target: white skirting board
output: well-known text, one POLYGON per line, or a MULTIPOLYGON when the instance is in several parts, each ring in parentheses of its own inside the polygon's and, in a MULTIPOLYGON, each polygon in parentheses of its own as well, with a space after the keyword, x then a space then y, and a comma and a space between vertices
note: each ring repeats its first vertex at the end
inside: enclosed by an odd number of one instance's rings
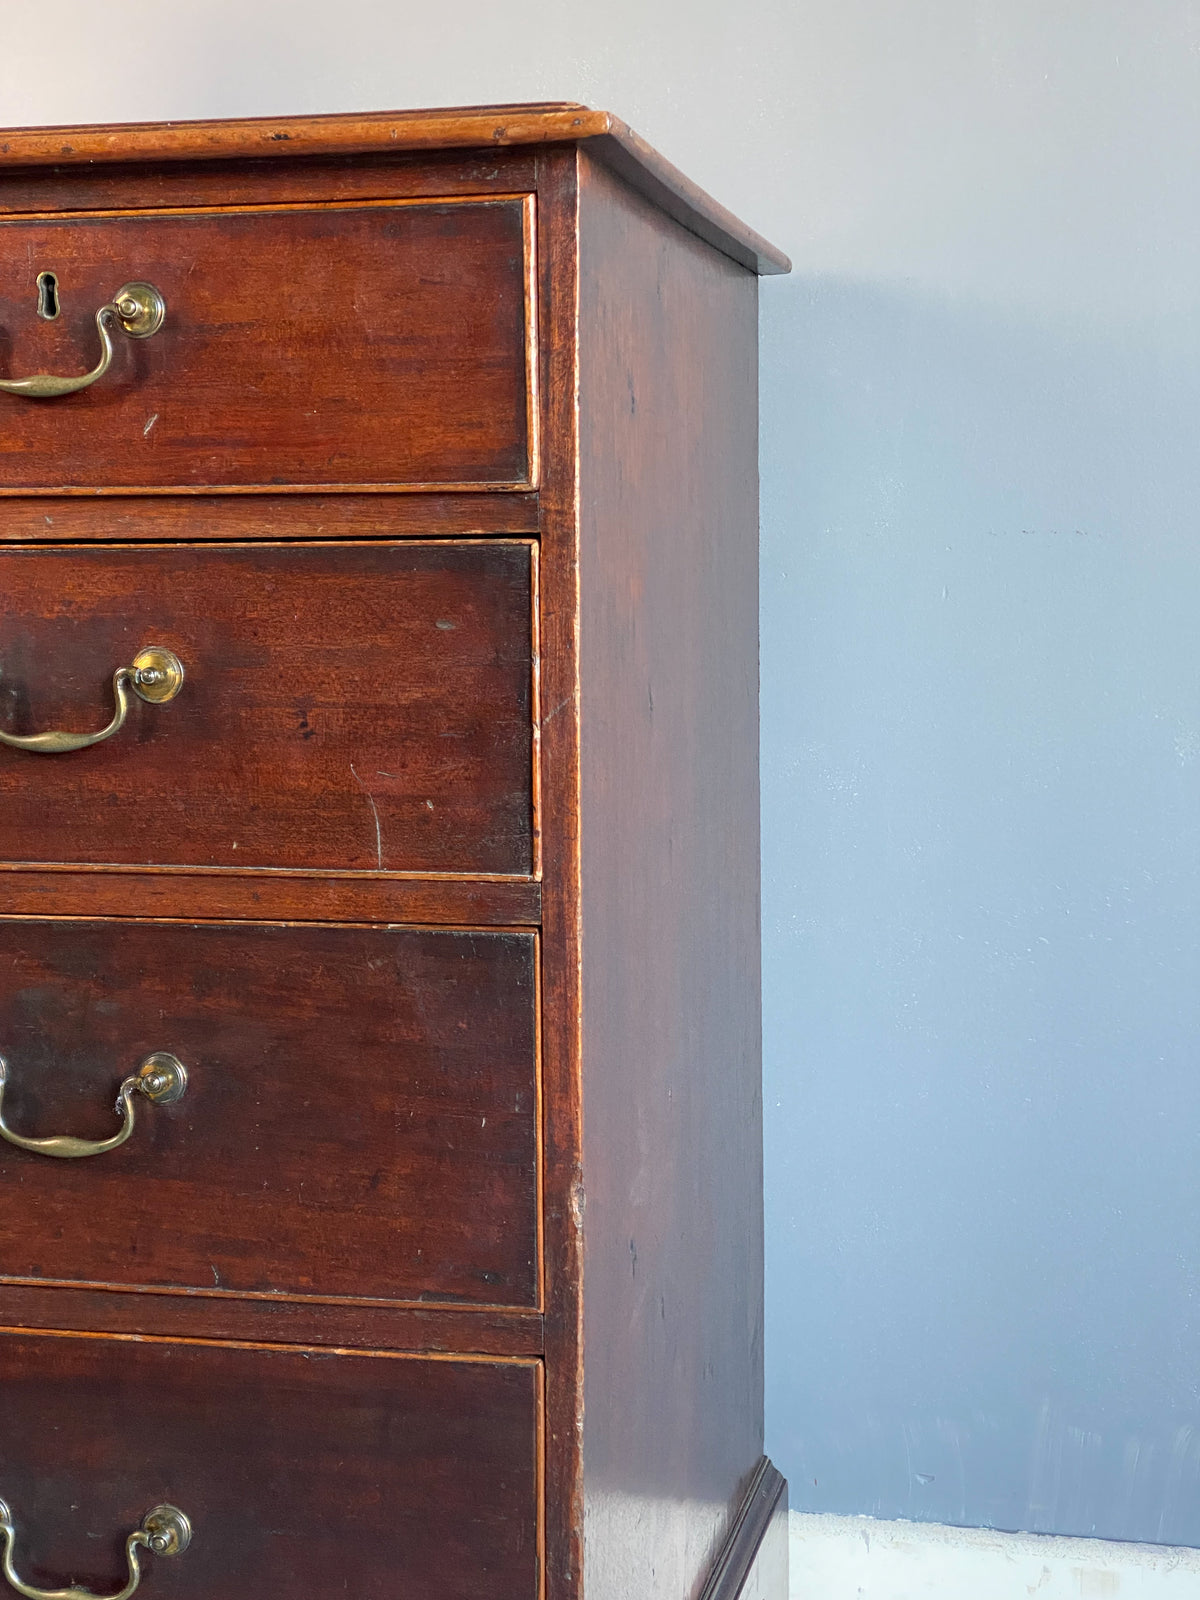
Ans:
POLYGON ((949 1526, 790 1512, 790 1600, 1025 1600, 1029 1595, 1038 1600, 1200 1600, 1200 1550, 1194 1549, 959 1528, 949 1526))

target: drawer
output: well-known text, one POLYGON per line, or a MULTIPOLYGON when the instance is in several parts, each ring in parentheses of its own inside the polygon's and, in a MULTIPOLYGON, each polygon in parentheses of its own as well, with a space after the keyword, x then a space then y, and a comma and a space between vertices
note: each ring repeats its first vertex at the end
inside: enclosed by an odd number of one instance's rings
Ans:
POLYGON ((330 488, 529 486, 534 473, 535 429, 530 199, 520 196, 490 200, 280 206, 0 219, 0 327, 4 377, 84 374, 101 355, 95 314, 129 281, 148 281, 166 300, 165 321, 150 337, 130 338, 115 324, 111 368, 92 387, 47 401, 0 392, 0 490, 330 488), (38 279, 52 273, 59 315, 50 321, 38 279))
POLYGON ((537 1187, 536 947, 534 934, 324 926, 194 925, 48 921, 0 922, 0 1053, 7 1064, 2 1123, 18 1137, 107 1141, 125 1125, 113 1110, 118 1087, 150 1054, 170 1052, 187 1070, 183 1097, 162 1105, 136 1092, 132 1133, 118 1149, 61 1160, 0 1141, 0 1279, 106 1284, 196 1293, 272 1294, 534 1307, 538 1296, 537 1187))
POLYGON ((533 549, 527 541, 482 541, 271 545, 7 548, 0 550, 0 733, 28 736, 54 729, 100 731, 114 715, 113 674, 147 645, 168 647, 184 665, 184 684, 170 704, 153 704, 129 693, 129 717, 119 733, 89 748, 49 755, 0 746, 0 860, 198 867, 528 874, 532 867, 532 653, 533 549))
POLYGON ((534 1363, 432 1360, 306 1351, 0 1334, 0 1495, 11 1513, 13 1565, 22 1582, 61 1591, 71 1581, 98 1595, 117 1594, 127 1579, 125 1540, 152 1507, 168 1502, 191 1521, 191 1544, 179 1555, 142 1557, 146 1600, 438 1600, 536 1600, 539 1580, 539 1370, 534 1363))

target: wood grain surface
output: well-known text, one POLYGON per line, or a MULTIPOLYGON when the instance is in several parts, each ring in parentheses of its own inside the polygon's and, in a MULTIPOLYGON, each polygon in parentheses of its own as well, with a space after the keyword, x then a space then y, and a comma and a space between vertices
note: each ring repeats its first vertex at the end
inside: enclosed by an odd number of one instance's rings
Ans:
POLYGON ((541 883, 535 879, 407 875, 375 872, 321 873, 285 869, 241 873, 230 869, 38 868, 0 863, 0 916, 140 916, 190 921, 220 919, 342 920, 447 925, 538 926, 541 916, 541 883))
MULTIPOLYGON (((73 442, 56 450, 51 407, 0 440, 0 729, 99 728, 111 712, 111 672, 150 642, 175 648, 189 675, 172 706, 135 706, 117 739, 65 758, 0 749, 0 1048, 15 1064, 7 1115, 25 1131, 106 1132, 113 1084, 141 1052, 172 1047, 195 1067, 184 1102, 144 1112, 128 1146, 70 1171, 8 1149, 0 1168, 0 1494, 14 1507, 34 1582, 119 1588, 122 1537, 159 1498, 183 1503, 198 1523, 194 1551, 147 1577, 164 1600, 356 1596, 364 1600, 783 1600, 781 1480, 762 1464, 761 1118, 758 1017, 755 274, 787 263, 608 114, 557 104, 409 114, 0 133, 0 240, 69 241, 63 304, 193 261, 209 299, 191 322, 188 279, 166 282, 173 341, 119 349, 111 384, 57 406, 73 442), (201 412, 152 416, 192 359, 201 412), (98 241, 147 242, 147 266, 112 276, 98 241), (223 332, 211 260, 243 266, 223 332), (323 312, 348 294, 354 315, 331 337, 323 312)), ((89 363, 88 322, 37 323, 26 255, 0 309, 0 371, 89 363)))
POLYGON ((332 203, 364 200, 468 198, 533 193, 537 148, 515 147, 478 150, 376 151, 361 155, 293 155, 286 161, 260 157, 155 162, 136 159, 119 162, 10 167, 0 162, 0 215, 64 212, 175 210, 199 206, 266 205, 303 202, 332 203))
POLYGON ((509 493, 293 494, 135 496, 0 496, 0 543, 251 541, 277 542, 284 539, 481 537, 535 535, 539 532, 538 495, 516 491, 509 493))
POLYGON ((160 1600, 328 1600, 344 1595, 370 1600, 536 1600, 538 1590, 539 1374, 534 1363, 427 1360, 308 1351, 0 1333, 0 1490, 17 1526, 17 1569, 27 1583, 60 1589, 71 1580, 98 1594, 113 1593, 125 1583, 124 1539, 156 1503, 178 1504, 193 1522, 193 1545, 173 1560, 146 1557, 145 1591, 160 1600))
POLYGON ((112 713, 111 673, 147 644, 166 645, 182 659, 188 676, 176 701, 158 707, 134 701, 126 728, 104 744, 56 757, 0 748, 0 857, 8 861, 524 873, 532 869, 531 548, 526 542, 490 542, 263 546, 7 547, 0 551, 0 726, 13 733, 102 728, 112 713))
POLYGON ((188 1068, 188 1091, 175 1106, 154 1108, 139 1097, 135 1133, 120 1149, 76 1161, 55 1160, 0 1143, 0 1277, 147 1287, 535 1307, 538 1301, 536 942, 533 934, 297 926, 274 927, 48 921, 0 923, 0 1053, 9 1065, 4 1120, 22 1135, 104 1139, 118 1129, 113 1107, 117 1086, 151 1051, 172 1051, 188 1068))
POLYGON ((0 489, 234 488, 528 483, 535 451, 529 380, 529 205, 517 197, 469 202, 395 202, 0 220, 0 367, 6 376, 87 372, 100 356, 94 314, 128 280, 148 280, 166 297, 167 322, 152 338, 133 341, 117 330, 112 369, 90 389, 47 402, 0 393, 0 489), (54 321, 39 319, 36 279, 43 270, 56 275, 62 314, 54 321))
POLYGON ((583 1103, 585 1594, 588 1600, 676 1600, 695 1594, 724 1541, 762 1455, 762 1213, 758 846, 756 280, 580 157, 580 793, 583 1103))
POLYGON ((502 153, 506 148, 574 143, 619 174, 624 181, 689 230, 745 267, 763 274, 790 271, 788 257, 716 201, 613 114, 568 101, 470 107, 233 120, 13 129, 0 131, 0 163, 14 167, 63 167, 133 161, 165 163, 263 158, 274 161, 326 155, 369 157, 380 152, 442 151, 471 148, 502 153))
POLYGON ((546 1353, 547 1586, 549 1600, 579 1600, 583 1578, 583 1463, 581 1454, 583 1393, 582 1297, 584 1196, 581 1179, 582 1064, 580 1054, 581 957, 584 928, 579 893, 579 719, 578 382, 578 264, 576 152, 570 147, 539 154, 537 181, 543 216, 539 231, 542 311, 546 328, 540 345, 546 437, 540 552, 542 828, 543 872, 542 933, 542 1055, 545 1085, 544 1138, 545 1343, 546 1353))
POLYGON ((83 1288, 67 1283, 37 1284, 2 1282, 0 1286, 0 1325, 31 1330, 56 1330, 303 1345, 319 1344, 365 1350, 536 1357, 544 1354, 543 1319, 537 1312, 476 1307, 461 1303, 451 1307, 280 1296, 250 1297, 216 1289, 173 1292, 124 1288, 83 1288))

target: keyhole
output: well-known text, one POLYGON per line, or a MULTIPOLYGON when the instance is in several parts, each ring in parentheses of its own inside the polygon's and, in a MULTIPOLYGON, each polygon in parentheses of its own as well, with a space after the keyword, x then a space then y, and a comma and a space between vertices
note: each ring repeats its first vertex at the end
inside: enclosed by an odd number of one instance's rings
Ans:
POLYGON ((54 273, 44 270, 37 277, 38 298, 37 315, 44 320, 54 320, 59 316, 60 310, 57 279, 54 273))

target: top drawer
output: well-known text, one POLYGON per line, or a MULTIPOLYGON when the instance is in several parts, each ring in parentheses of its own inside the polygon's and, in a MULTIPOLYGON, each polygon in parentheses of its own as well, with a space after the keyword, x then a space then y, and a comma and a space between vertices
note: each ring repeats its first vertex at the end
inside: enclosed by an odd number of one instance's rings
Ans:
POLYGON ((131 339, 114 322, 112 366, 93 387, 47 400, 0 393, 0 492, 270 488, 529 487, 535 459, 531 196, 481 200, 412 201, 15 218, 0 221, 0 376, 79 375, 96 366, 101 351, 95 315, 127 281, 149 281, 166 300, 166 321, 152 337, 131 339), (42 274, 53 274, 53 290, 39 293, 42 274))

